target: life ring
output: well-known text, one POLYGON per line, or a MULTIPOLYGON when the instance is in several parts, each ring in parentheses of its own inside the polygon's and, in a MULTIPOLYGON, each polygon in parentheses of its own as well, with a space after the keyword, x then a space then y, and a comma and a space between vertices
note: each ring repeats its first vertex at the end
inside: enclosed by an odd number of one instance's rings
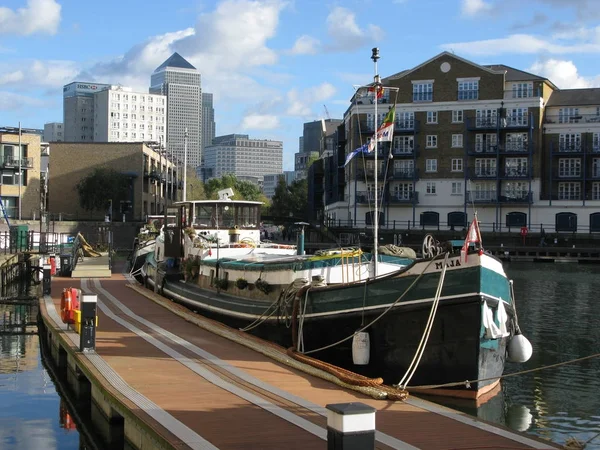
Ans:
POLYGON ((70 323, 72 307, 72 303, 71 288, 67 288, 69 289, 64 289, 61 298, 61 319, 65 324, 70 323))

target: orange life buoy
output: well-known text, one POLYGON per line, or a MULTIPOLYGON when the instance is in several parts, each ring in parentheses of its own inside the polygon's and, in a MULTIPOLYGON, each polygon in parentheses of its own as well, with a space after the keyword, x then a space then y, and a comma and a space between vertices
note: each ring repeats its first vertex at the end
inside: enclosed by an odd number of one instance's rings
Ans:
POLYGON ((70 323, 71 321, 72 301, 71 288, 67 289, 64 289, 61 299, 61 318, 64 323, 70 323))

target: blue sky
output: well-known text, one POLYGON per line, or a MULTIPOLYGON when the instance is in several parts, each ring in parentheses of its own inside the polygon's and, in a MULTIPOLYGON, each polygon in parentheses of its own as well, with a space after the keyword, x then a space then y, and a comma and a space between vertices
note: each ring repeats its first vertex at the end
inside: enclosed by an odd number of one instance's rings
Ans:
POLYGON ((284 142, 284 170, 293 170, 293 155, 297 151, 303 123, 326 117, 325 105, 332 118, 341 118, 356 85, 372 81, 371 47, 380 47, 379 74, 383 77, 420 64, 446 49, 479 64, 501 63, 547 77, 561 88, 600 87, 600 10, 597 0, 235 0, 204 1, 106 0, 99 3, 77 0, 4 0, 0 8, 0 126, 42 127, 45 122, 62 121, 62 86, 74 80, 119 84, 147 92, 152 71, 176 50, 202 72, 204 91, 214 93, 217 134, 246 133, 252 138, 278 139, 284 142))

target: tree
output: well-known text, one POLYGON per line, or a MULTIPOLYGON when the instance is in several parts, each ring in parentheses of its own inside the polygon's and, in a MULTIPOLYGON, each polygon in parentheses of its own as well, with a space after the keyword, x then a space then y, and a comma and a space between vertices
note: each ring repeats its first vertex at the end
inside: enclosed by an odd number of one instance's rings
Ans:
POLYGON ((88 176, 81 179, 76 187, 79 197, 80 206, 87 211, 106 211, 112 200, 113 209, 118 205, 121 200, 129 200, 128 195, 128 191, 130 184, 129 176, 118 172, 111 168, 101 167, 93 170, 88 176))
POLYGON ((297 219, 304 219, 307 217, 308 197, 308 185, 306 179, 295 181, 288 187, 283 177, 279 179, 272 201, 271 208, 271 214, 277 217, 284 218, 293 217, 297 219))
POLYGON ((205 200, 207 197, 204 184, 196 175, 195 171, 188 167, 186 177, 187 185, 186 196, 186 200, 205 200))
POLYGON ((268 201, 257 185, 249 181, 242 180, 238 180, 235 175, 228 174, 223 176, 220 178, 211 178, 205 185, 205 191, 208 198, 216 199, 218 196, 218 191, 223 189, 230 188, 234 190, 234 198, 238 200, 261 201, 268 201))

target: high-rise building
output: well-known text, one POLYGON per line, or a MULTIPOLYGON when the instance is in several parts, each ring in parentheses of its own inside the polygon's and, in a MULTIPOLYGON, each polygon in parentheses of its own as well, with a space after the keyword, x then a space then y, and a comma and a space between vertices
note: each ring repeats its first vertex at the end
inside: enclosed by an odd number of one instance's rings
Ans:
POLYGON ((239 134, 231 134, 214 138, 212 145, 206 147, 205 152, 204 163, 210 178, 219 178, 227 174, 233 174, 240 178, 245 177, 253 177, 258 179, 262 182, 263 177, 268 174, 282 173, 283 159, 283 143, 279 141, 252 139, 247 135, 239 134))
POLYGON ((213 95, 212 93, 202 93, 202 151, 206 146, 212 145, 212 141, 216 134, 216 128, 214 116, 213 95))
POLYGON ((334 136, 337 128, 342 121, 339 119, 323 119, 315 121, 304 123, 303 130, 303 135, 299 140, 299 151, 295 156, 295 169, 297 179, 301 179, 306 178, 308 165, 311 157, 330 156, 333 154, 334 144, 334 136))
POLYGON ((173 53, 166 61, 157 68, 151 76, 151 82, 150 93, 166 95, 167 99, 167 122, 166 133, 167 151, 181 161, 185 161, 185 137, 187 129, 187 166, 196 167, 201 164, 202 156, 202 107, 201 74, 194 66, 177 53, 173 53))
POLYGON ((94 138, 94 95, 104 89, 110 88, 110 85, 106 84, 75 81, 63 87, 63 117, 64 141, 71 142, 93 142, 94 138))
POLYGON ((165 142, 166 133, 166 97, 162 95, 134 92, 129 88, 118 86, 112 86, 94 94, 94 142, 139 142, 146 141, 165 142))
POLYGON ((57 142, 64 141, 63 123, 57 122, 53 122, 51 123, 47 123, 44 125, 43 140, 45 142, 57 142))

